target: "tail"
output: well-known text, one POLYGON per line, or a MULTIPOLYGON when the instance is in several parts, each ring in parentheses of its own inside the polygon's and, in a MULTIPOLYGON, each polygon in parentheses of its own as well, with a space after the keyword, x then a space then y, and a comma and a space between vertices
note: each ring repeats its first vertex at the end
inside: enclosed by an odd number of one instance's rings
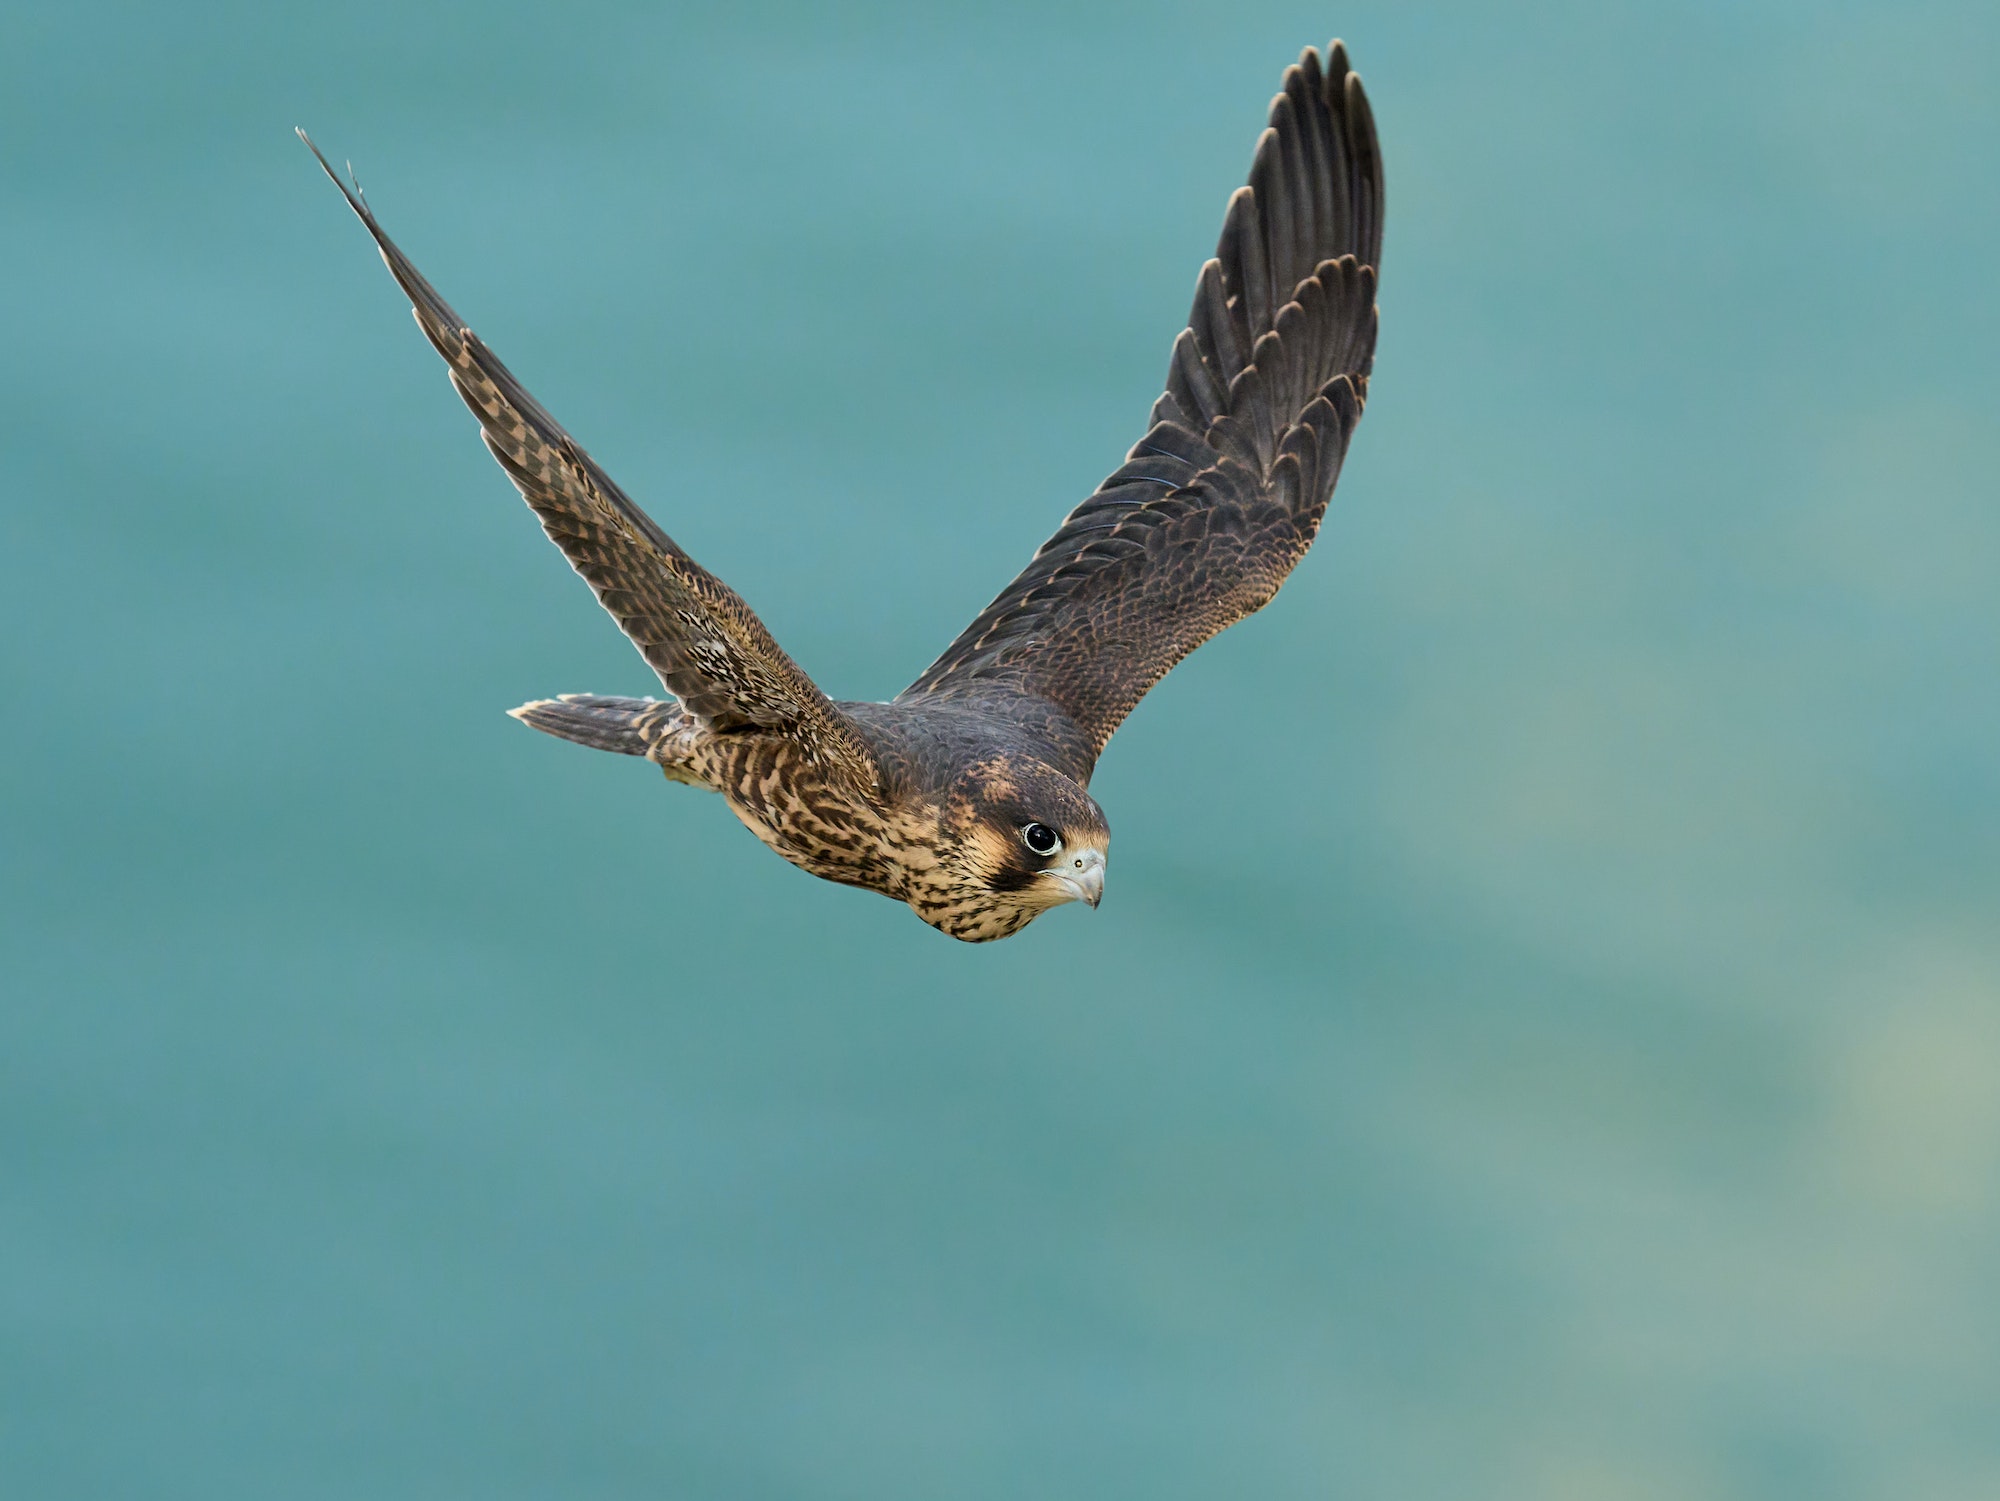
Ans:
POLYGON ((693 722, 679 702, 577 694, 531 702, 509 711, 510 716, 542 732, 599 750, 649 758, 669 767, 684 761, 693 722))

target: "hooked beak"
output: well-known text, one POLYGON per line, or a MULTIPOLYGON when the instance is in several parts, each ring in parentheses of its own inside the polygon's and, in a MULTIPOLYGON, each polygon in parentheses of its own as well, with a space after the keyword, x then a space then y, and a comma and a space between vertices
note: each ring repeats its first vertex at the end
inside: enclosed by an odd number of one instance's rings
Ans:
POLYGON ((1044 873, 1062 887, 1065 894, 1063 900, 1082 900, 1095 909, 1100 903, 1103 890, 1105 863, 1105 853, 1095 848, 1066 852, 1060 863, 1044 873))

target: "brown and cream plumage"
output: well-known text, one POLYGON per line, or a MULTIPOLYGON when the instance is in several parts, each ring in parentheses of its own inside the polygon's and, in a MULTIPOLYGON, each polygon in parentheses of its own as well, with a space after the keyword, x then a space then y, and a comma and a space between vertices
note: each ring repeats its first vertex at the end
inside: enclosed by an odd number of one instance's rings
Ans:
POLYGON ((1286 74, 1245 186, 1231 198, 1216 256, 1205 265, 1147 434, 963 634, 892 703, 831 702, 780 647, 741 598, 678 547, 535 401, 384 234, 367 203, 318 157, 369 231, 497 458, 553 539, 674 696, 672 701, 569 695, 512 710, 525 724, 583 745, 652 759, 674 780, 718 791, 758 838, 806 872, 904 900, 929 924, 969 942, 1010 936, 1053 905, 1100 898, 1109 828, 1086 789, 1098 754, 1144 693, 1198 644, 1268 602, 1313 541, 1365 399, 1374 345, 1383 202, 1381 163, 1367 99, 1338 41, 1324 60, 1310 48, 1286 74))

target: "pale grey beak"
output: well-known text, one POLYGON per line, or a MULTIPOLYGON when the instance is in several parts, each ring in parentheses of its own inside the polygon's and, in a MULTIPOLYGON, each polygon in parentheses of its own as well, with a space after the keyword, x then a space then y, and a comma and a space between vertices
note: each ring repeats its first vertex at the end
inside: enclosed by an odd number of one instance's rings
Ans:
POLYGON ((1058 864, 1046 872, 1066 891, 1065 899, 1086 901, 1093 909, 1099 905, 1103 891, 1105 856, 1102 851, 1093 849, 1067 851, 1058 864))

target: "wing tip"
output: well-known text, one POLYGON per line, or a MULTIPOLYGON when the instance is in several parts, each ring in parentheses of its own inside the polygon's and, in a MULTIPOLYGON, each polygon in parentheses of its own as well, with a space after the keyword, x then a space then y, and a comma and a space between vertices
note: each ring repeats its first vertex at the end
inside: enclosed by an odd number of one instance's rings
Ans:
POLYGON ((373 233, 378 233, 363 191, 350 161, 346 163, 349 181, 344 181, 325 155, 302 126, 295 126, 295 133, 312 154, 329 179, 342 194, 350 207, 373 233))

